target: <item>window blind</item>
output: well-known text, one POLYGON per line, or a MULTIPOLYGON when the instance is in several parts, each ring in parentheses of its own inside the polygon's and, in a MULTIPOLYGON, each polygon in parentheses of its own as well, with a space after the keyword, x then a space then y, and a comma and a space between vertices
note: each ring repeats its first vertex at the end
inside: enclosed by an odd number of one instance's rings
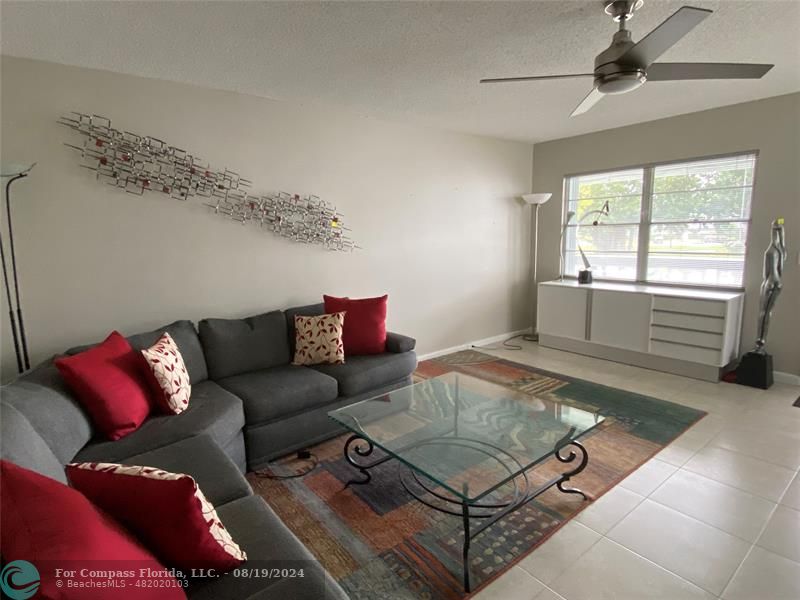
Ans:
POLYGON ((756 161, 754 152, 737 155, 569 177, 565 181, 565 214, 562 275, 573 278, 582 267, 579 247, 587 255, 595 278, 708 286, 742 287, 747 235, 750 219, 756 161))

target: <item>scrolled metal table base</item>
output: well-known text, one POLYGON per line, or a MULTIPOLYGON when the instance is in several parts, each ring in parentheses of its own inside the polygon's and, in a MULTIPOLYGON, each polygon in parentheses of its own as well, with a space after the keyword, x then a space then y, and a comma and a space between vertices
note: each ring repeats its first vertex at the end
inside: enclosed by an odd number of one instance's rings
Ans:
MULTIPOLYGON (((585 500, 591 499, 580 489, 563 485, 585 469, 588 463, 588 453, 583 445, 576 440, 565 438, 559 441, 554 452, 555 459, 564 464, 578 463, 571 469, 535 488, 531 488, 526 469, 518 460, 505 450, 482 441, 455 436, 449 437, 445 436, 414 443, 399 451, 407 450, 415 447, 440 445, 464 447, 484 454, 496 461, 510 474, 506 483, 513 485, 514 489, 508 501, 486 501, 487 493, 469 501, 469 487, 467 483, 463 484, 461 496, 435 489, 441 485, 409 468, 400 474, 400 482, 410 495, 428 507, 443 513, 461 517, 464 533, 462 554, 464 590, 471 592, 469 564, 469 553, 471 541, 498 521, 521 508, 553 486, 565 494, 578 494, 585 500), (471 527, 470 519, 481 519, 480 525, 475 528, 471 527), (511 466, 504 461, 501 456, 510 462, 511 466)), ((373 442, 355 433, 346 442, 344 448, 344 459, 362 474, 363 478, 347 481, 345 488, 353 484, 366 484, 372 479, 369 470, 395 457, 388 454, 368 463, 357 460, 371 456, 375 450, 373 442)))
POLYGON ((374 444, 368 439, 354 433, 345 443, 344 450, 344 457, 347 462, 362 474, 363 480, 353 479, 344 484, 346 488, 353 484, 362 485, 371 482, 371 475, 367 470, 386 462, 393 456, 387 455, 370 463, 361 463, 357 461, 355 457, 363 458, 371 455, 374 451, 374 444))

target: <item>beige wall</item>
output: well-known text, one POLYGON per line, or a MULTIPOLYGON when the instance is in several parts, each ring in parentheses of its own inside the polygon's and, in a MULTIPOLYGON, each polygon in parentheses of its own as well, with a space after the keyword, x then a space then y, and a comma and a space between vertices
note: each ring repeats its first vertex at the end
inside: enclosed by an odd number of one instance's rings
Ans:
MULTIPOLYGON (((529 215, 516 196, 530 191, 532 145, 437 131, 363 118, 345 111, 287 103, 168 82, 6 57, 2 58, 2 160, 39 162, 29 179, 16 183, 13 194, 18 256, 32 358, 37 361, 74 344, 96 340, 115 327, 128 334, 181 318, 234 317, 321 300, 321 293, 361 296, 389 293, 389 328, 418 337, 421 354, 529 326, 529 215), (96 183, 91 172, 78 167, 79 155, 61 144, 75 137, 55 120, 69 109, 108 116, 118 128, 155 136, 200 155, 216 167, 228 167, 252 178, 255 190, 312 193, 336 203, 363 249, 349 255, 284 241, 251 225, 243 226, 214 215, 197 199, 184 203, 155 194, 138 197, 96 183)), ((5 298, 2 307, 2 365, 5 380, 14 372, 5 298)))
MULTIPOLYGON (((786 217, 786 232, 789 255, 785 271, 784 289, 775 309, 768 344, 768 351, 773 354, 776 370, 800 375, 800 273, 798 254, 800 246, 800 94, 793 94, 534 145, 533 185, 535 192, 552 192, 555 199, 541 208, 539 280, 552 279, 558 275, 560 221, 562 213, 562 181, 567 174, 756 149, 759 153, 746 267, 746 298, 742 350, 749 350, 755 338, 763 252, 769 243, 771 221, 778 216, 786 217)), ((637 97, 633 94, 625 99, 635 103, 637 97)))

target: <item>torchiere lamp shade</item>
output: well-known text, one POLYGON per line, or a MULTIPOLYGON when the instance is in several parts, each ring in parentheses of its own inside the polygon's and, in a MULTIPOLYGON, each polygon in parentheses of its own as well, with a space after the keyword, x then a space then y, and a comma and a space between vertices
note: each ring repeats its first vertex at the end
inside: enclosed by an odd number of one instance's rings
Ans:
POLYGON ((528 204, 535 205, 540 205, 545 203, 552 197, 552 193, 534 193, 530 194, 526 194, 522 196, 523 200, 528 204))

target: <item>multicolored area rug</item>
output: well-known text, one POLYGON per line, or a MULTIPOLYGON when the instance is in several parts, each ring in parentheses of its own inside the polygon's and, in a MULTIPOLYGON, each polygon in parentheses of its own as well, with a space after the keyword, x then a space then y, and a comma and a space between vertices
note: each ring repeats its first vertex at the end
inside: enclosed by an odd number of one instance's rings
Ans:
MULTIPOLYGON (((343 458, 344 435, 312 448, 320 465, 305 477, 286 480, 264 479, 250 473, 250 483, 354 600, 459 599, 467 597, 462 588, 461 552, 463 540, 462 519, 430 509, 410 496, 400 484, 398 461, 389 461, 371 471, 371 483, 344 488, 344 484, 358 474, 343 458)), ((419 380, 457 371, 544 399, 548 399, 606 416, 605 422, 581 439, 591 458, 586 469, 569 482, 597 499, 706 414, 700 410, 546 371, 474 351, 463 351, 420 363, 414 377, 419 380)), ((473 591, 479 590, 537 547, 590 503, 573 494, 564 494, 553 488, 491 527, 472 542, 471 565, 473 591)), ((531 471, 532 483, 542 482, 564 471, 564 465, 551 458, 531 471)), ((287 459, 284 466, 292 468, 292 459, 287 459)))

